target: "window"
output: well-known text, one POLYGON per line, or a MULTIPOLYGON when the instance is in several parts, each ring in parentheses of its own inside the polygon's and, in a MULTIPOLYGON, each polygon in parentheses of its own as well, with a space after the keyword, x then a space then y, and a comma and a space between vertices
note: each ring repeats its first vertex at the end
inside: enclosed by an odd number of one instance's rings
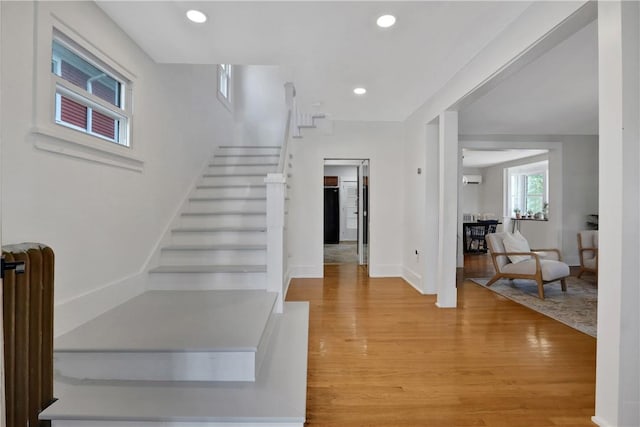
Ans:
POLYGON ((544 204, 548 201, 548 161, 544 161, 508 169, 508 210, 506 215, 510 216, 515 209, 519 209, 523 214, 530 211, 534 213, 543 212, 544 208, 544 204))
POLYGON ((52 46, 51 72, 55 75, 55 106, 54 115, 55 123, 123 146, 129 146, 129 127, 130 117, 125 108, 124 91, 126 80, 83 49, 61 34, 54 31, 52 46))
POLYGON ((219 64, 218 67, 218 97, 225 106, 230 109, 231 107, 232 70, 232 66, 229 64, 219 64))

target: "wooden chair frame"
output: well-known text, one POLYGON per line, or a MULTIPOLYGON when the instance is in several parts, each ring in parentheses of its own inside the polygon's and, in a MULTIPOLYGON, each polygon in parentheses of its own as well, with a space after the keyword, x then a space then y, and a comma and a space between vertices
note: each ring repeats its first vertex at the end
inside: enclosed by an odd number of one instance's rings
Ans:
POLYGON ((567 288, 566 281, 566 276, 562 278, 549 281, 543 280, 540 259, 538 252, 555 252, 558 257, 558 261, 562 261, 561 252, 557 249, 532 249, 531 252, 495 252, 491 251, 491 255, 496 273, 485 286, 490 286, 500 279, 505 278, 510 280, 515 279, 527 279, 536 281, 538 288, 538 294, 540 299, 544 299, 544 289, 542 285, 560 280, 562 291, 566 292, 567 288), (527 255, 534 258, 536 265, 536 269, 534 274, 508 273, 501 272, 496 258, 503 256, 506 257, 513 255, 527 255))
POLYGON ((580 264, 580 269, 576 276, 580 278, 583 273, 587 272, 594 273, 596 281, 597 284, 598 274, 597 262, 598 254, 598 247, 584 247, 582 243, 582 236, 579 232, 577 236, 578 240, 578 244, 580 264), (596 260, 596 268, 586 267, 584 263, 584 252, 593 252, 596 260))

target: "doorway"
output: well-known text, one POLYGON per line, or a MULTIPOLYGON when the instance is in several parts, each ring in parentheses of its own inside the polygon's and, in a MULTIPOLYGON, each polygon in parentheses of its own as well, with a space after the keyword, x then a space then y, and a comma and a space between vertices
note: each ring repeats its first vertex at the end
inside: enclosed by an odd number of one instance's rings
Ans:
POLYGON ((325 264, 357 264, 367 269, 369 253, 368 218, 369 202, 369 159, 325 159, 324 166, 324 248, 323 252, 325 264))

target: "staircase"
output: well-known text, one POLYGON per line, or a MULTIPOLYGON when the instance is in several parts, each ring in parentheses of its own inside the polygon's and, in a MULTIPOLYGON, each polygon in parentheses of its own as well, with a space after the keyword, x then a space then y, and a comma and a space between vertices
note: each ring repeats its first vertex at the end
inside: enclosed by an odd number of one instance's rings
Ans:
POLYGON ((159 256, 159 265, 150 271, 149 288, 158 290, 191 289, 265 289, 266 273, 266 188, 264 182, 267 173, 275 172, 280 154, 280 147, 254 147, 222 146, 206 170, 191 195, 176 224, 171 230, 169 243, 161 248, 159 256))
POLYGON ((267 291, 266 174, 275 171, 280 157, 280 147, 221 146, 190 195, 155 256, 156 263, 150 271, 147 291, 55 340, 56 397, 60 400, 40 414, 42 419, 51 420, 53 427, 133 427, 302 426, 305 420, 308 307, 307 303, 285 303, 283 314, 274 313, 279 293, 267 291))

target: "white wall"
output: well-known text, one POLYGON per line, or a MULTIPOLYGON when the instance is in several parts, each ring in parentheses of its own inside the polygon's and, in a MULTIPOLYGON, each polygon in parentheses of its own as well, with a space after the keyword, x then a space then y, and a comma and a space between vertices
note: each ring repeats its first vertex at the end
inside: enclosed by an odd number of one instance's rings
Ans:
MULTIPOLYGON (((405 124, 403 184, 405 197, 402 256, 403 260, 403 277, 411 284, 422 292, 426 291, 423 287, 424 279, 423 274, 425 258, 433 260, 436 255, 435 250, 428 252, 425 246, 425 225, 428 207, 431 207, 432 215, 437 215, 438 209, 436 199, 427 207, 425 186, 429 183, 437 185, 438 169, 433 167, 426 168, 426 150, 427 126, 417 120, 405 124)), ((432 242, 437 242, 437 229, 429 228, 432 242)), ((437 161, 437 148, 432 155, 437 161)), ((429 291, 434 292, 435 287, 429 291)), ((431 283, 434 287, 436 283, 431 283)), ((437 197, 434 193, 433 198, 437 197)))
POLYGON ((481 190, 481 210, 484 212, 494 212, 502 221, 504 214, 504 203, 503 199, 504 185, 504 175, 503 173, 504 167, 498 166, 483 168, 483 182, 481 190))
POLYGON ((232 116, 216 99, 215 66, 155 65, 93 2, 40 3, 40 14, 53 12, 66 24, 136 74, 132 139, 144 164, 143 172, 138 172, 40 150, 33 145, 48 138, 32 133, 34 63, 34 5, 29 2, 2 2, 2 83, 2 244, 26 241, 37 241, 51 245, 56 255, 55 296, 56 309, 55 330, 59 334, 143 290, 146 276, 141 273, 149 256, 194 179, 200 172, 216 145, 232 141, 232 116))
POLYGON ((339 180, 339 184, 345 181, 357 181, 358 177, 357 172, 357 166, 336 166, 328 165, 324 167, 324 176, 338 176, 339 180))
POLYGON ((562 224, 563 238, 563 253, 566 262, 572 265, 579 265, 579 255, 577 247, 577 232, 586 229, 587 215, 592 214, 598 214, 599 192, 599 145, 597 136, 563 136, 562 140, 563 144, 563 220, 562 224))
POLYGON ((278 66, 237 65, 233 67, 234 90, 233 95, 233 103, 237 125, 236 134, 236 143, 246 145, 264 145, 277 146, 282 145, 286 121, 285 83, 289 80, 288 69, 278 66))
POLYGON ((463 213, 478 214, 483 214, 491 211, 482 210, 482 204, 483 200, 482 195, 485 186, 484 179, 484 172, 482 168, 463 168, 463 175, 479 175, 483 177, 483 182, 480 184, 468 184, 462 186, 462 206, 461 208, 463 213))
POLYGON ((293 158, 289 207, 289 263, 293 277, 323 277, 323 186, 324 162, 325 158, 342 159, 370 159, 370 261, 369 270, 371 276, 400 276, 402 263, 402 226, 404 219, 402 181, 403 158, 402 145, 402 124, 389 122, 344 122, 336 121, 330 134, 317 130, 304 130, 302 139, 291 141, 293 158))

